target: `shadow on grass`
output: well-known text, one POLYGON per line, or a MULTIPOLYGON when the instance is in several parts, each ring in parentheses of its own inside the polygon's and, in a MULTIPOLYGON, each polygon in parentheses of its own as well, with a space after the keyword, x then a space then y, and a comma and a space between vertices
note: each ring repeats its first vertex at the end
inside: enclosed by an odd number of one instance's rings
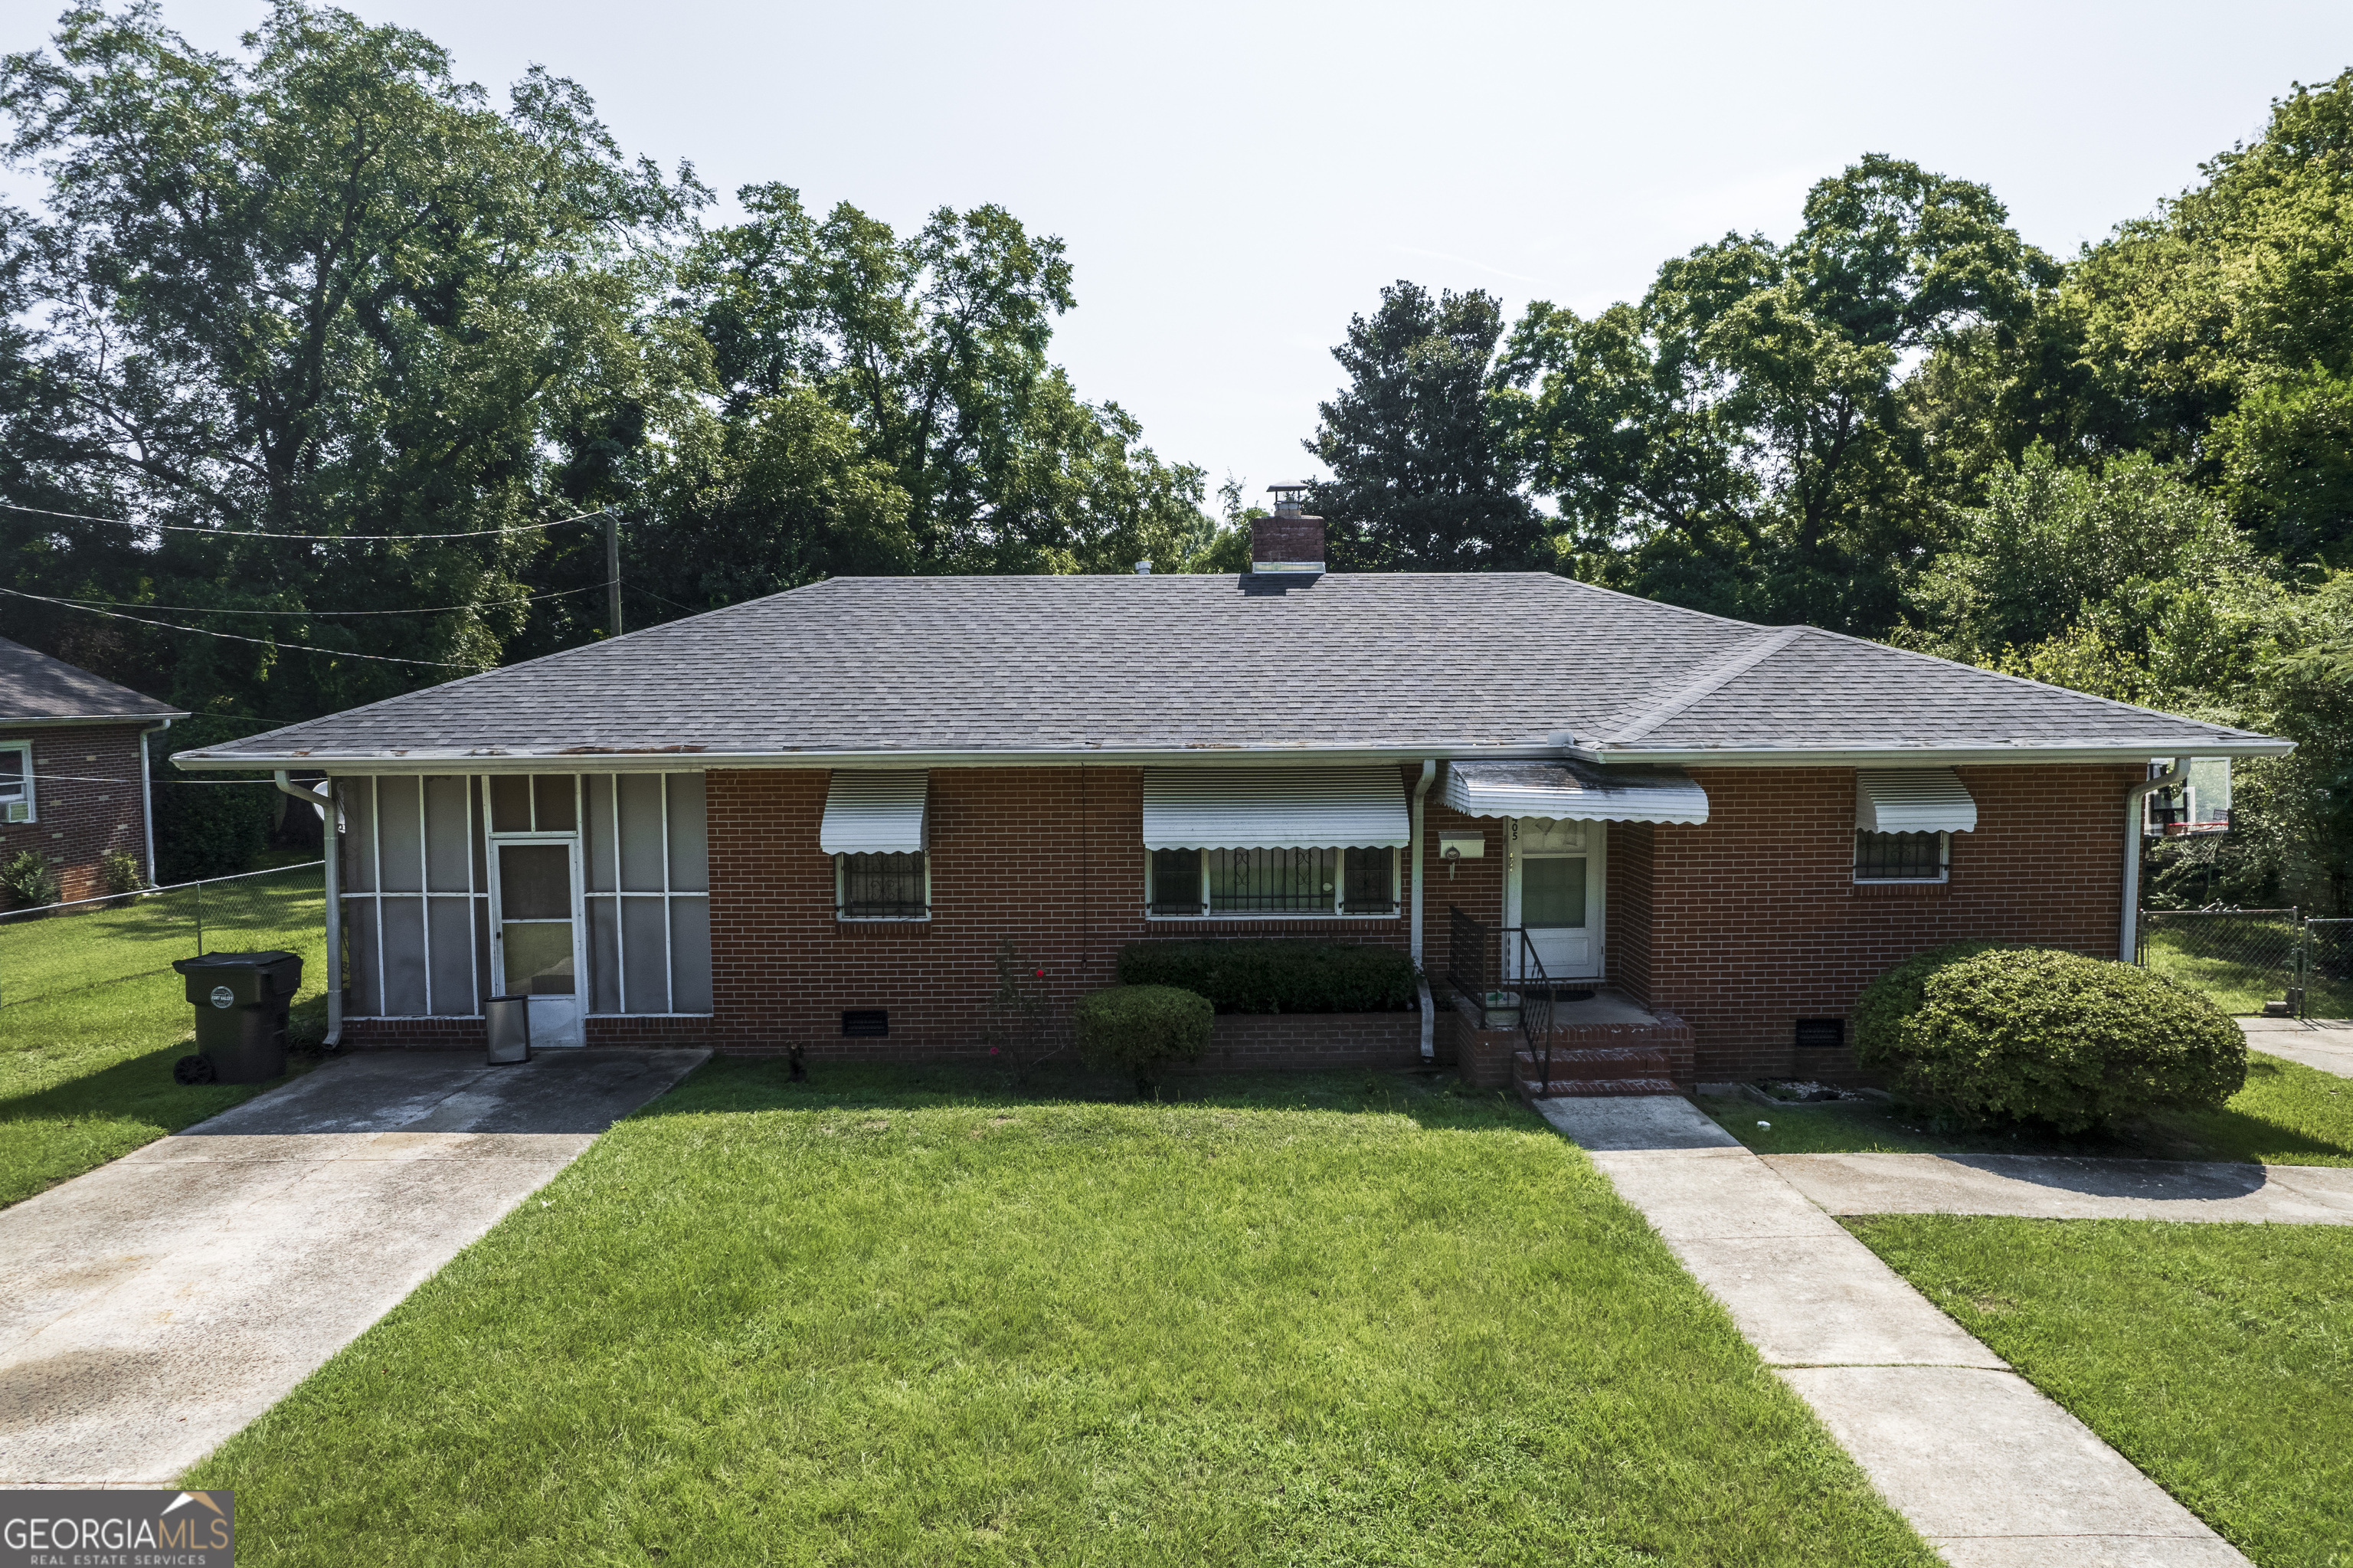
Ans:
POLYGON ((793 1082, 786 1064, 772 1059, 713 1057, 677 1086, 633 1114, 636 1119, 674 1116, 782 1111, 843 1111, 1082 1104, 1402 1116, 1426 1128, 1545 1130, 1545 1122, 1506 1092, 1469 1089, 1449 1071, 1403 1070, 1178 1075, 1163 1080, 1154 1099, 1139 1099, 1127 1080, 1058 1065, 1031 1074, 1019 1083, 1007 1071, 970 1065, 811 1065, 807 1081, 793 1082))

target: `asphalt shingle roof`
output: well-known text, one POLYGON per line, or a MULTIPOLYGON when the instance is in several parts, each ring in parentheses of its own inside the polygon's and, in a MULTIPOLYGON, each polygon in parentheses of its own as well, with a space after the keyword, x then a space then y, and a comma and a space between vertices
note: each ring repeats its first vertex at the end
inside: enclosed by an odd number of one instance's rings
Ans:
POLYGON ((185 716, 182 711, 7 639, 0 638, 0 721, 55 720, 100 717, 143 718, 185 716))
POLYGON ((1588 747, 1637 727, 1625 750, 1849 742, 1953 747, 2063 738, 2078 745, 2258 737, 1807 629, 1767 629, 1611 592, 1546 574, 1335 574, 1278 585, 1226 576, 837 578, 209 749, 214 760, 677 751, 752 755, 997 752, 1546 747, 1563 729, 1588 747))

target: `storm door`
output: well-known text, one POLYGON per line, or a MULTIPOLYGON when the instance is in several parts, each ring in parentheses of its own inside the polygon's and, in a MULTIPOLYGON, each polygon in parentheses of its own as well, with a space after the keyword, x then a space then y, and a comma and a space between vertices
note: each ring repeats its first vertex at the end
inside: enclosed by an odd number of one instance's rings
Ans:
MULTIPOLYGON (((1592 980, 1602 973, 1603 826, 1597 822, 1535 818, 1512 819, 1508 832, 1505 925, 1525 929, 1543 974, 1550 980, 1592 980)), ((1505 953, 1506 972, 1520 980, 1533 979, 1535 970, 1517 938, 1513 938, 1505 953)))
POLYGON ((575 780, 565 776, 493 777, 487 781, 491 800, 491 950, 494 984, 500 995, 529 994, 532 1044, 536 1047, 584 1046, 586 1003, 581 856, 575 780))

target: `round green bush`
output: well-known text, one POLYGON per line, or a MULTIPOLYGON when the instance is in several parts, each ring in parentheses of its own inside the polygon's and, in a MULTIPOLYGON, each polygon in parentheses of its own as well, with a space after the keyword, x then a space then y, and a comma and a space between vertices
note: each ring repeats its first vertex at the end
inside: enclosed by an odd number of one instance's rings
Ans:
POLYGON ((1897 1093, 1949 1111, 1973 1125, 2032 1118, 2072 1132, 2158 1107, 2218 1107, 2243 1085, 2247 1048, 2238 1023, 2205 997, 2179 983, 2133 966, 2054 949, 1968 942, 1922 953, 1884 972, 1864 989, 1854 1015, 1856 1055, 1862 1065, 1891 1071, 1897 1093))
POLYGON ((1093 991, 1080 999, 1076 1011, 1077 1039, 1082 1056, 1094 1065, 1123 1069, 1134 1075, 1140 1093, 1149 1092, 1153 1069, 1164 1061, 1197 1059, 1208 1045, 1216 1012, 1210 1001, 1194 991, 1161 985, 1119 985, 1093 991))

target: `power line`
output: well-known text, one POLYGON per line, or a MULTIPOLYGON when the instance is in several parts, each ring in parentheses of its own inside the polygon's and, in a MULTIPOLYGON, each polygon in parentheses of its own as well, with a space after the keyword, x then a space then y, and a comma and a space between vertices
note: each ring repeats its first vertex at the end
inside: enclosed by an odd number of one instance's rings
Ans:
POLYGON ((76 604, 71 601, 1 588, 0 594, 78 609, 82 612, 161 629, 280 649, 319 652, 334 656, 429 667, 462 669, 478 673, 491 666, 444 661, 418 660, 284 642, 162 622, 76 604))
MULTIPOLYGON (((29 778, 38 781, 64 781, 96 782, 136 787, 142 780, 96 777, 35 773, 29 775, 0 774, 0 779, 29 778)), ((235 784, 243 785, 273 783, 273 779, 185 779, 160 776, 151 779, 153 782, 177 784, 235 784)))
POLYGON ((132 528, 200 533, 216 537, 287 539, 316 543, 364 542, 392 542, 478 538, 551 529, 604 515, 609 507, 547 523, 521 524, 507 528, 456 533, 383 535, 318 535, 216 528, 195 525, 141 522, 130 519, 102 517, 0 503, 0 510, 77 521, 110 524, 132 528))
POLYGON ((403 609, 361 610, 267 610, 153 604, 143 601, 100 601, 58 598, 51 601, 85 609, 104 607, 215 615, 241 615, 280 617, 413 615, 421 615, 496 608, 506 603, 527 603, 602 589, 603 584, 531 595, 521 600, 495 601, 481 605, 459 605, 403 609))

